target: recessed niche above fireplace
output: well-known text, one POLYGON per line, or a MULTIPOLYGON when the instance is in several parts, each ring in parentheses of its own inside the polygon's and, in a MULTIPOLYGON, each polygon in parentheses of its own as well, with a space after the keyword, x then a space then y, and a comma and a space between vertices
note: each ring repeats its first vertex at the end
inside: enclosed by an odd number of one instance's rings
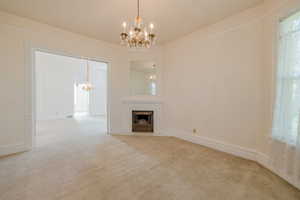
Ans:
POLYGON ((156 96, 157 94, 157 86, 158 80, 157 68, 156 63, 153 61, 139 60, 137 61, 131 61, 130 64, 130 91, 132 96, 141 96, 139 95, 146 96, 156 96))
POLYGON ((141 111, 133 110, 132 113, 132 132, 153 132, 154 130, 154 118, 153 120, 154 112, 152 111, 141 111))

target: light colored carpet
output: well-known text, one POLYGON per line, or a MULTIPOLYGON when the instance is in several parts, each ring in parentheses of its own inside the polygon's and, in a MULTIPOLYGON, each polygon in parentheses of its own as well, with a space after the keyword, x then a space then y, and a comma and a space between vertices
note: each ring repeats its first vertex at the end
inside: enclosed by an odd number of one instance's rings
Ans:
POLYGON ((0 159, 0 200, 111 200, 218 200, 300 200, 300 192, 278 177, 255 163, 171 137, 116 136, 107 136, 97 129, 90 131, 83 121, 79 130, 71 127, 73 123, 78 123, 71 120, 67 122, 55 122, 57 126, 51 125, 52 129, 47 130, 39 127, 43 130, 37 140, 37 146, 33 151, 0 159))

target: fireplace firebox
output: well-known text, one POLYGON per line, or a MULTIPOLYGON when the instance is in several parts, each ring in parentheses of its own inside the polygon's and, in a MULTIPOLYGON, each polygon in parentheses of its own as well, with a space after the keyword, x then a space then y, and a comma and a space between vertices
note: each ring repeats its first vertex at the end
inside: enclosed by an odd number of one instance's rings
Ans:
POLYGON ((132 111, 132 132, 153 132, 154 125, 153 114, 155 112, 151 111, 132 111))

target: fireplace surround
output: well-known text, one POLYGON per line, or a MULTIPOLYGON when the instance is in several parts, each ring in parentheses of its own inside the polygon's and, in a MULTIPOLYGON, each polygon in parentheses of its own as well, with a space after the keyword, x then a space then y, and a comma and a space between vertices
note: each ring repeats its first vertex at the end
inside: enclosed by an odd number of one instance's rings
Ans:
POLYGON ((154 115, 154 111, 149 111, 133 110, 132 113, 132 132, 153 132, 154 130, 154 121, 153 117, 154 115))
MULTIPOLYGON (((163 117, 162 113, 163 107, 163 101, 159 98, 155 96, 151 97, 147 96, 137 96, 133 97, 128 97, 123 99, 122 101, 123 105, 122 109, 122 125, 123 129, 118 132, 125 134, 126 135, 135 135, 140 133, 138 132, 134 132, 132 127, 133 119, 133 111, 153 111, 153 118, 152 116, 153 124, 153 130, 152 134, 151 132, 145 133, 154 136, 158 136, 162 135, 163 123, 163 117)), ((144 132, 139 132, 142 133, 144 132)))

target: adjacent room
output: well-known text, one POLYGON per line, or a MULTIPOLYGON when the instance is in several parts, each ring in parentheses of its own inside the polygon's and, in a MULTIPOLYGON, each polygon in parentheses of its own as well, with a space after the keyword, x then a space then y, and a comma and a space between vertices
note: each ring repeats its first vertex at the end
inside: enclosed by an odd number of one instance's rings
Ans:
POLYGON ((84 58, 79 58, 55 54, 39 51, 35 51, 35 84, 36 126, 36 141, 37 145, 41 145, 51 143, 60 139, 71 138, 79 134, 87 134, 91 133, 100 134, 107 134, 107 63, 95 61, 84 58))
POLYGON ((88 0, 0 0, 0 88, 2 92, 0 101, 0 200, 300 200, 300 0, 89 0, 88 0))

